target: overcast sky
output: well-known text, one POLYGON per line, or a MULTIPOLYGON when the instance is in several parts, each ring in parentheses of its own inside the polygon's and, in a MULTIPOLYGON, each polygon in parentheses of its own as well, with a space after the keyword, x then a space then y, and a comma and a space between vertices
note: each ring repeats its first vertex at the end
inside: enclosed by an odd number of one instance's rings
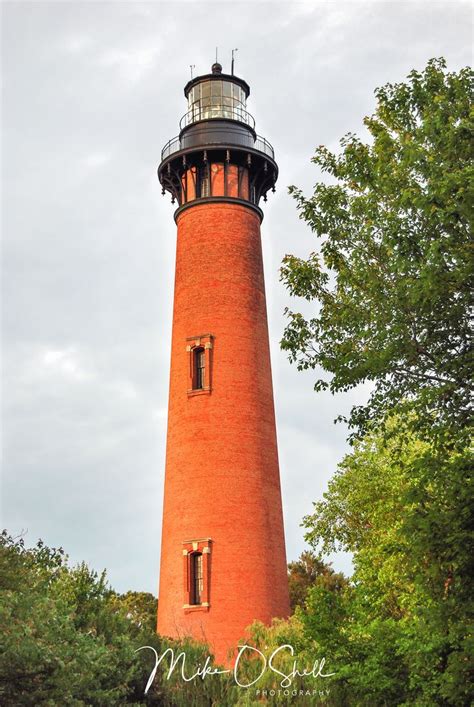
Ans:
MULTIPOLYGON (((156 175, 162 145, 177 133, 179 120, 186 109, 183 89, 194 63, 195 75, 209 72, 217 44, 224 71, 230 71, 230 51, 237 46, 236 73, 251 85, 248 109, 256 118, 258 132, 273 143, 280 169, 277 191, 267 202, 262 231, 288 560, 295 559, 305 547, 300 521, 322 495, 346 449, 346 430, 332 420, 364 396, 361 390, 349 397, 313 393, 313 373, 298 373, 278 348, 284 325, 283 308, 292 303, 279 279, 278 268, 285 253, 308 255, 317 242, 298 215, 286 187, 294 183, 308 192, 321 175, 309 161, 317 144, 337 148, 339 138, 349 131, 363 134, 362 118, 373 111, 375 87, 403 79, 412 68, 422 69, 429 58, 444 55, 452 71, 470 63, 471 15, 470 2, 233 2, 118 3, 18 2, 2 3, 3 148, 2 161, 3 309, 3 416, 2 525, 15 535, 26 530, 29 545, 41 537, 50 545, 63 546, 73 562, 84 560, 99 571, 106 566, 113 587, 157 592, 176 233, 169 196, 162 198, 156 175)), ((351 560, 339 554, 333 566, 349 572, 351 560)))

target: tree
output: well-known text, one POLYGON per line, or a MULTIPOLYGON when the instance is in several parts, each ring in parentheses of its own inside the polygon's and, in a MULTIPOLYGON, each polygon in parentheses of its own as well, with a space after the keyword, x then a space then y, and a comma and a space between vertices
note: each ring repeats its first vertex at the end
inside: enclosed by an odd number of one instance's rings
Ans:
POLYGON ((313 514, 304 519, 309 543, 320 559, 339 548, 353 553, 355 571, 349 583, 336 592, 318 582, 308 588, 303 609, 297 606, 294 617, 303 624, 302 652, 311 644, 338 666, 330 682, 330 701, 346 705, 471 704, 474 697, 469 678, 469 657, 473 650, 469 629, 474 613, 470 592, 473 568, 472 452, 469 446, 472 354, 468 313, 472 300, 473 268, 469 237, 472 226, 473 157, 472 122, 473 72, 469 69, 447 74, 444 60, 431 60, 422 73, 412 71, 406 83, 386 85, 376 91, 377 105, 374 115, 364 120, 372 139, 367 145, 351 133, 342 139, 340 156, 320 146, 313 160, 330 178, 317 184, 310 199, 294 187, 290 188, 302 217, 322 241, 320 251, 305 260, 287 255, 280 274, 292 294, 317 303, 313 318, 291 311, 282 344, 299 369, 322 369, 315 390, 345 391, 368 380, 374 385, 367 405, 352 409, 349 422, 354 451, 346 456, 313 514))
POLYGON ((413 433, 405 420, 396 417, 388 420, 389 436, 375 431, 356 443, 353 452, 345 457, 322 500, 314 504, 314 513, 304 519, 308 541, 314 550, 327 554, 339 549, 352 552, 355 570, 350 584, 337 593, 316 586, 308 591, 305 612, 300 613, 308 637, 339 664, 332 690, 343 704, 431 704, 469 705, 474 698, 469 676, 472 641, 469 628, 474 618, 474 608, 470 593, 473 571, 472 553, 474 518, 472 503, 472 466, 469 451, 459 452, 457 443, 449 444, 443 453, 413 433))
POLYGON ((111 600, 111 604, 124 611, 128 619, 141 629, 145 629, 152 633, 156 630, 157 614, 157 600, 151 593, 143 592, 128 591, 124 594, 117 594, 116 592, 111 600))
POLYGON ((416 410, 411 419, 434 435, 448 428, 464 429, 468 426, 472 373, 472 353, 468 312, 472 302, 473 267, 471 234, 474 178, 473 159, 474 150, 472 108, 474 74, 468 67, 456 73, 447 73, 444 59, 432 59, 421 73, 412 70, 406 83, 390 84, 376 90, 376 113, 363 121, 372 138, 368 145, 350 132, 340 141, 342 152, 337 156, 321 145, 312 159, 333 181, 317 183, 313 195, 307 199, 297 187, 289 187, 302 217, 322 241, 319 253, 312 253, 307 260, 287 254, 280 274, 290 293, 318 303, 319 308, 309 320, 298 312, 286 310, 289 318, 281 344, 300 369, 321 367, 331 379, 317 378, 315 390, 345 391, 369 380, 375 385, 368 404, 353 408, 348 424, 361 436, 374 418, 380 421, 395 405, 416 410))
POLYGON ((293 612, 297 606, 304 608, 305 602, 309 590, 313 585, 323 586, 329 590, 334 591, 338 591, 347 584, 347 580, 342 573, 336 573, 329 563, 324 562, 311 551, 303 551, 298 560, 288 564, 288 575, 290 599, 290 605, 293 612))
MULTIPOLYGON (((40 540, 35 547, 27 549, 22 538, 12 538, 4 531, 0 537, 0 703, 5 706, 50 704, 73 705, 116 705, 141 703, 150 668, 136 651, 139 646, 148 644, 160 649, 160 641, 154 632, 141 630, 129 619, 125 610, 117 605, 116 596, 107 583, 105 573, 99 575, 83 564, 70 568, 67 563, 67 557, 62 549, 49 548, 40 540)), ((152 695, 146 704, 164 704, 152 695)))

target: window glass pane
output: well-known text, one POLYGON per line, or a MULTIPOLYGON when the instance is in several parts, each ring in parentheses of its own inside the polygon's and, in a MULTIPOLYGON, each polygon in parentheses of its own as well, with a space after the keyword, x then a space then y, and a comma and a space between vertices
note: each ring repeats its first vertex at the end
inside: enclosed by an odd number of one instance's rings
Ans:
POLYGON ((210 94, 210 82, 205 82, 201 84, 200 83, 201 93, 201 97, 204 98, 208 98, 210 94))
POLYGON ((234 84, 233 85, 233 94, 234 102, 239 102, 239 98, 240 96, 239 91, 239 87, 234 84))
POLYGON ((232 95, 232 84, 233 83, 227 81, 223 82, 223 95, 227 97, 231 97, 232 95))
POLYGON ((204 386, 205 364, 205 353, 203 348, 199 348, 194 350, 194 389, 202 389, 204 386))
POLYGON ((223 100, 223 105, 221 111, 221 115, 225 118, 232 119, 234 118, 233 111, 233 102, 231 97, 224 97, 223 100))
POLYGON ((222 94, 222 81, 219 81, 215 80, 211 82, 211 95, 214 96, 221 96, 222 94))
POLYGON ((203 569, 202 554, 193 554, 191 560, 191 604, 200 604, 202 599, 203 585, 203 569))

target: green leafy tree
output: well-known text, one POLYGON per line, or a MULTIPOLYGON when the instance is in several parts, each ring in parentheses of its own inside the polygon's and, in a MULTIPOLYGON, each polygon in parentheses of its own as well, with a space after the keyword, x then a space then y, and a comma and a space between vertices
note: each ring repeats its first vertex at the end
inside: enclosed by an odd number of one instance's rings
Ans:
POLYGON ((374 114, 363 121, 372 139, 367 144, 352 133, 343 137, 339 156, 321 145, 312 160, 329 178, 316 184, 313 196, 305 197, 297 187, 289 187, 301 215, 321 241, 320 251, 304 259, 287 254, 280 273, 291 294, 319 304, 311 318, 287 309, 289 321, 281 344, 300 369, 320 367, 330 376, 317 378, 315 389, 330 388, 331 392, 345 391, 368 380, 375 384, 368 405, 353 408, 349 423, 361 435, 372 419, 381 420, 387 411, 402 403, 418 413, 412 419, 429 430, 431 436, 450 427, 460 430, 468 426, 472 373, 472 353, 468 312, 472 302, 473 266, 471 234, 474 202, 473 73, 470 67, 448 74, 444 59, 432 59, 421 73, 413 70, 405 83, 388 84, 376 90, 377 106, 374 114))
MULTIPOLYGON (((248 650, 243 656, 238 668, 238 679, 243 684, 253 683, 251 690, 240 689, 234 693, 236 698, 234 704, 240 707, 257 707, 263 703, 270 705, 297 705, 303 707, 314 707, 318 705, 337 705, 328 693, 329 682, 326 677, 307 675, 292 674, 296 664, 301 673, 306 669, 310 672, 316 663, 316 674, 324 657, 317 643, 305 633, 299 610, 286 621, 274 618, 271 627, 256 621, 250 628, 248 637, 239 643, 250 645, 259 651, 269 661, 274 651, 278 651, 272 659, 272 665, 282 674, 268 669, 264 670, 265 664, 264 658, 253 650, 248 650), (284 681, 284 675, 290 675, 291 685, 284 681), (287 646, 292 646, 293 652, 287 646)), ((326 666, 323 661, 321 673, 325 674, 331 672, 334 666, 330 659, 326 666)))
MULTIPOLYGON (((47 548, 41 540, 34 548, 26 548, 22 538, 13 539, 4 531, 0 538, 0 703, 7 706, 28 705, 107 705, 142 704, 146 682, 151 668, 145 659, 135 652, 140 645, 149 644, 160 650, 161 642, 155 633, 139 629, 129 618, 125 609, 117 605, 116 595, 109 586, 104 573, 98 575, 83 563, 73 568, 68 567, 67 557, 62 549, 47 548)), ((152 694, 146 704, 159 704, 159 699, 152 694)), ((156 686, 159 690, 160 678, 158 674, 156 686)))
POLYGON ((288 575, 290 599, 290 605, 293 612, 297 606, 304 607, 307 594, 309 589, 316 584, 319 586, 324 586, 331 591, 337 591, 347 584, 347 580, 342 573, 336 573, 329 563, 324 562, 311 551, 303 551, 298 560, 288 564, 288 575))
POLYGON ((388 84, 376 91, 376 112, 364 121, 371 138, 367 144, 352 134, 343 137, 339 156, 320 146, 313 160, 327 176, 307 199, 296 187, 290 188, 301 214, 321 241, 320 251, 306 260, 287 255, 282 265, 282 278, 292 294, 318 303, 310 319, 291 311, 282 344, 299 368, 323 369, 314 388, 345 391, 367 381, 373 384, 368 404, 353 408, 349 420, 355 450, 344 459, 323 501, 315 504, 315 514, 305 519, 309 542, 325 554, 339 547, 353 553, 355 570, 350 584, 337 593, 317 585, 309 589, 301 616, 307 637, 336 658, 340 668, 332 681, 332 698, 339 704, 472 704, 468 670, 473 612, 469 589, 472 578, 472 454, 469 448, 471 430, 472 354, 469 312, 472 302, 473 266, 472 252, 473 154, 473 73, 470 68, 448 74, 444 60, 431 60, 422 73, 413 70, 405 83, 388 84))
POLYGON ((315 550, 324 554, 343 549, 353 553, 355 570, 350 583, 338 594, 317 586, 308 591, 306 610, 301 616, 307 635, 338 663, 337 675, 333 680, 333 695, 338 694, 342 705, 391 704, 469 705, 474 698, 470 680, 470 661, 474 612, 470 589, 474 569, 471 548, 473 544, 472 461, 468 450, 460 451, 456 443, 442 452, 414 434, 405 420, 394 418, 388 422, 390 436, 375 431, 355 445, 354 451, 343 460, 322 501, 315 503, 314 514, 305 518, 308 540, 315 550))
POLYGON ((124 594, 115 594, 111 600, 112 605, 125 612, 128 619, 140 629, 145 629, 150 632, 156 631, 157 615, 157 600, 155 596, 148 592, 141 592, 129 591, 124 594))

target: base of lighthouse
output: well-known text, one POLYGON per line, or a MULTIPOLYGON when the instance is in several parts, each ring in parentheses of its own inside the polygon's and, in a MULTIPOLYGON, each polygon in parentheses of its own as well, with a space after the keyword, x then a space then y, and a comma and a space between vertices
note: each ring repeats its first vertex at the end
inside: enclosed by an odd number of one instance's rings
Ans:
POLYGON ((288 587, 265 297, 259 211, 237 199, 203 200, 180 209, 177 216, 178 233, 174 306, 158 622, 158 633, 175 638, 191 637, 207 643, 217 662, 229 664, 245 631, 256 619, 269 624, 274 617, 286 617, 289 613, 288 587))

